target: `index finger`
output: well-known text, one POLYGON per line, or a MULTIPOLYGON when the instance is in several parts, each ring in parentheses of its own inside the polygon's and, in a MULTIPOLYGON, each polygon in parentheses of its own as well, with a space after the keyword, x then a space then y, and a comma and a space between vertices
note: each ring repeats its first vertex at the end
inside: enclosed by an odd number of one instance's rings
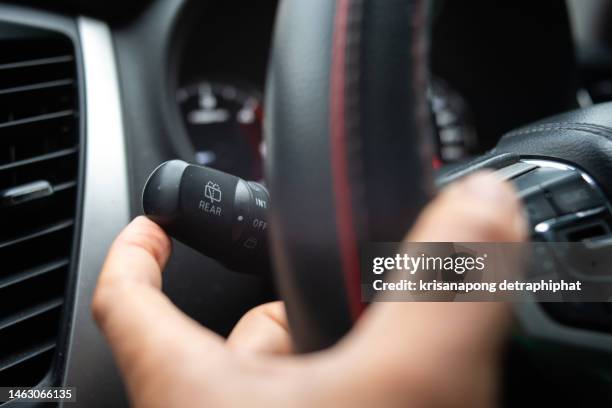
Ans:
POLYGON ((138 217, 123 230, 112 245, 100 275, 92 305, 94 317, 107 338, 130 390, 142 388, 150 378, 150 373, 159 372, 159 367, 169 367, 179 364, 180 358, 196 348, 199 357, 215 360, 223 353, 223 342, 221 337, 204 328, 181 312, 161 291, 161 274, 171 252, 171 241, 158 225, 144 217, 138 217))

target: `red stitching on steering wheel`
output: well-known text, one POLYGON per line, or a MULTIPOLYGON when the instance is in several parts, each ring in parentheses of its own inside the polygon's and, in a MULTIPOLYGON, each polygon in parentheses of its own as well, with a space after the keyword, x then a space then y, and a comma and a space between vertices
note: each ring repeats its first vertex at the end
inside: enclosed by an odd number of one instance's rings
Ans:
POLYGON ((360 281, 359 260, 357 244, 357 237, 355 229, 353 211, 351 203, 351 192, 347 154, 347 141, 345 117, 345 71, 348 19, 350 0, 337 0, 333 42, 330 95, 330 128, 333 187, 336 203, 335 207, 342 268, 345 281, 350 312, 353 320, 357 320, 363 309, 360 292, 360 281))

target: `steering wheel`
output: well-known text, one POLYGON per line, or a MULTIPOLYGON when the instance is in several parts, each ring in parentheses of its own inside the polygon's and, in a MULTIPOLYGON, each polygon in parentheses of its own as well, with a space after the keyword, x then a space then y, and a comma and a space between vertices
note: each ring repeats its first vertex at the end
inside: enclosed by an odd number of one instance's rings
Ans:
MULTIPOLYGON (((422 0, 307 0, 283 0, 279 8, 267 83, 265 128, 267 148, 266 178, 274 204, 270 214, 272 251, 278 283, 299 352, 318 350, 333 344, 349 330, 364 309, 360 293, 359 255, 366 241, 400 241, 435 190, 432 169, 432 126, 426 93, 428 81, 428 1, 422 0)), ((507 134, 496 148, 479 159, 438 178, 439 186, 481 168, 492 168, 515 180, 533 227, 545 223, 547 230, 534 228, 532 234, 549 241, 586 238, 568 233, 596 222, 605 237, 610 231, 610 207, 607 199, 612 193, 612 105, 606 104, 552 118, 507 134)), ((563 322, 570 312, 564 305, 545 317, 563 322)), ((560 327, 549 336, 565 334, 560 327)))
POLYGON ((549 118, 505 134, 494 149, 469 163, 432 175, 432 121, 426 91, 428 84, 428 0, 285 0, 280 3, 267 83, 265 128, 267 153, 265 178, 270 192, 262 185, 211 169, 175 160, 161 164, 151 175, 142 194, 144 212, 175 238, 239 271, 265 274, 271 269, 267 242, 269 238, 278 289, 285 303, 297 351, 306 352, 327 348, 347 333, 364 310, 361 294, 360 260, 370 242, 399 242, 437 188, 484 167, 494 170, 500 178, 514 182, 529 221, 532 240, 550 242, 583 241, 588 250, 579 256, 583 266, 578 268, 565 247, 552 245, 553 277, 573 276, 594 287, 599 297, 582 298, 590 303, 547 303, 527 302, 517 307, 517 315, 528 335, 612 352, 612 340, 600 332, 612 332, 612 319, 604 303, 608 301, 601 279, 610 279, 597 265, 609 266, 612 241, 612 177, 612 104, 602 104, 549 118))
POLYGON ((363 310, 360 292, 359 256, 360 244, 369 240, 398 241, 402 238, 433 191, 431 164, 432 150, 431 121, 426 93, 427 81, 427 2, 395 0, 379 2, 344 0, 333 1, 321 0, 308 1, 290 0, 280 4, 268 76, 266 130, 267 156, 266 179, 275 204, 271 215, 272 247, 282 297, 287 300, 287 311, 300 351, 310 351, 329 346, 348 331, 363 310))

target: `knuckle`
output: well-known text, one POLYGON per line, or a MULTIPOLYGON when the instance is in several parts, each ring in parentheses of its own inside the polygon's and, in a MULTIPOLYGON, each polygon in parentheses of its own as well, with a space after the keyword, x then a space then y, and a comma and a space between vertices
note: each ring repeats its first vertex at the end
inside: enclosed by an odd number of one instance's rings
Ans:
POLYGON ((107 313, 107 306, 108 290, 98 285, 95 291, 92 299, 91 308, 92 313, 94 320, 100 324, 104 321, 107 313))
POLYGON ((114 279, 102 275, 99 280, 92 297, 91 307, 92 315, 97 323, 102 327, 112 308, 118 304, 118 300, 121 290, 124 285, 114 279))

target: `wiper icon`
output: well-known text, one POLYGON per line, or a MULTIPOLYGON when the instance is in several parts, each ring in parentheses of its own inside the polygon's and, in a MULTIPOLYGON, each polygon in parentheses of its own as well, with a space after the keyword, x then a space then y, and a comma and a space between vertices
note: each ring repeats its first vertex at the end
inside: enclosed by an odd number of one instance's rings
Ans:
POLYGON ((204 194, 206 198, 210 200, 212 202, 221 202, 222 198, 222 192, 221 192, 219 184, 214 183, 210 180, 205 186, 205 190, 204 194))

